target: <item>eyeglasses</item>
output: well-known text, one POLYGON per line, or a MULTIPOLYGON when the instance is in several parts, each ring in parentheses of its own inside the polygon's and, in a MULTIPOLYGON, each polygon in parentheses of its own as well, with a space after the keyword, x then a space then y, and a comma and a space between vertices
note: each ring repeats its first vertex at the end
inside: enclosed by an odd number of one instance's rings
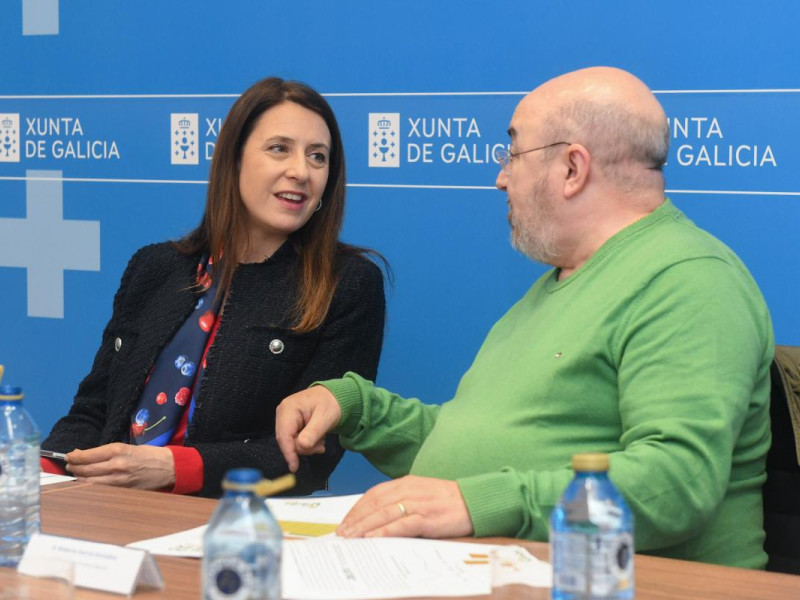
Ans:
POLYGON ((504 147, 497 148, 494 152, 494 158, 501 166, 504 171, 507 171, 512 160, 519 155, 528 153, 564 144, 568 145, 572 142, 561 141, 528 150, 517 152, 512 152, 504 147))

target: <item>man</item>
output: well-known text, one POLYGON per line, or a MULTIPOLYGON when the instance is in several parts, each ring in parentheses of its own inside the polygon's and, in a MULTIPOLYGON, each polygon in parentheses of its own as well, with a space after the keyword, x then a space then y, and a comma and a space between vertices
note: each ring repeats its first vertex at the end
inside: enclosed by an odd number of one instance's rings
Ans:
POLYGON ((764 567, 761 490, 770 438, 768 414, 769 368, 773 353, 772 325, 763 298, 744 266, 726 246, 696 227, 664 197, 663 169, 669 139, 665 113, 646 85, 628 73, 612 68, 588 68, 550 80, 521 100, 510 123, 511 146, 496 184, 507 192, 513 245, 531 258, 554 266, 494 325, 452 400, 439 407, 397 397, 352 373, 289 397, 278 407, 277 438, 291 469, 297 468, 299 454, 321 452, 325 432, 336 431, 345 447, 361 452, 394 480, 370 489, 342 523, 339 533, 346 536, 409 536, 442 537, 498 535, 547 540, 549 514, 571 478, 570 459, 575 452, 605 452, 610 454, 610 476, 635 512, 636 550, 659 555, 753 568, 764 567))

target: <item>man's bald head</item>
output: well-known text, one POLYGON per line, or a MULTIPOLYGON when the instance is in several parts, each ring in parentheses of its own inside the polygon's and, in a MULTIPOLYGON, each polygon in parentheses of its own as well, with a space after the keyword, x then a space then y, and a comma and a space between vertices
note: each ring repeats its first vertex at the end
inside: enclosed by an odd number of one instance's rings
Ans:
POLYGON ((663 177, 659 174, 666 161, 669 141, 669 132, 664 110, 645 84, 630 73, 612 67, 593 67, 569 73, 547 81, 528 95, 519 105, 523 118, 528 115, 535 117, 542 130, 543 139, 579 143, 586 147, 595 163, 609 178, 626 187, 636 188, 656 182, 663 188, 663 177))

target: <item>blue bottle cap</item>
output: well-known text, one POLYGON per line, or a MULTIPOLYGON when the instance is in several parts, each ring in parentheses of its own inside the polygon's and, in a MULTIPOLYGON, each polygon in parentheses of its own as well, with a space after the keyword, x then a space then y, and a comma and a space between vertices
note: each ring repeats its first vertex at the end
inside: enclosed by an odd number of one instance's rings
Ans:
POLYGON ((23 398, 22 388, 6 384, 2 384, 4 385, 0 385, 0 401, 18 400, 22 400, 23 398))
POLYGON ((239 468, 228 470, 225 477, 226 482, 238 484, 254 484, 259 482, 263 477, 262 473, 257 469, 251 468, 239 468))

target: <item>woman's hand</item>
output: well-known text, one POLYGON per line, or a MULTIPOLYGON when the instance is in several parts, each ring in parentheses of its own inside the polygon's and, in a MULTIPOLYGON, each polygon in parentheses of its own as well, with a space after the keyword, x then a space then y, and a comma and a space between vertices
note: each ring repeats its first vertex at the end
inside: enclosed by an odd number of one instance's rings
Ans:
POLYGON ((120 443, 113 443, 87 450, 74 450, 66 455, 66 470, 81 481, 111 485, 152 490, 173 487, 175 482, 175 470, 172 452, 166 447, 144 445, 138 446, 120 443))

